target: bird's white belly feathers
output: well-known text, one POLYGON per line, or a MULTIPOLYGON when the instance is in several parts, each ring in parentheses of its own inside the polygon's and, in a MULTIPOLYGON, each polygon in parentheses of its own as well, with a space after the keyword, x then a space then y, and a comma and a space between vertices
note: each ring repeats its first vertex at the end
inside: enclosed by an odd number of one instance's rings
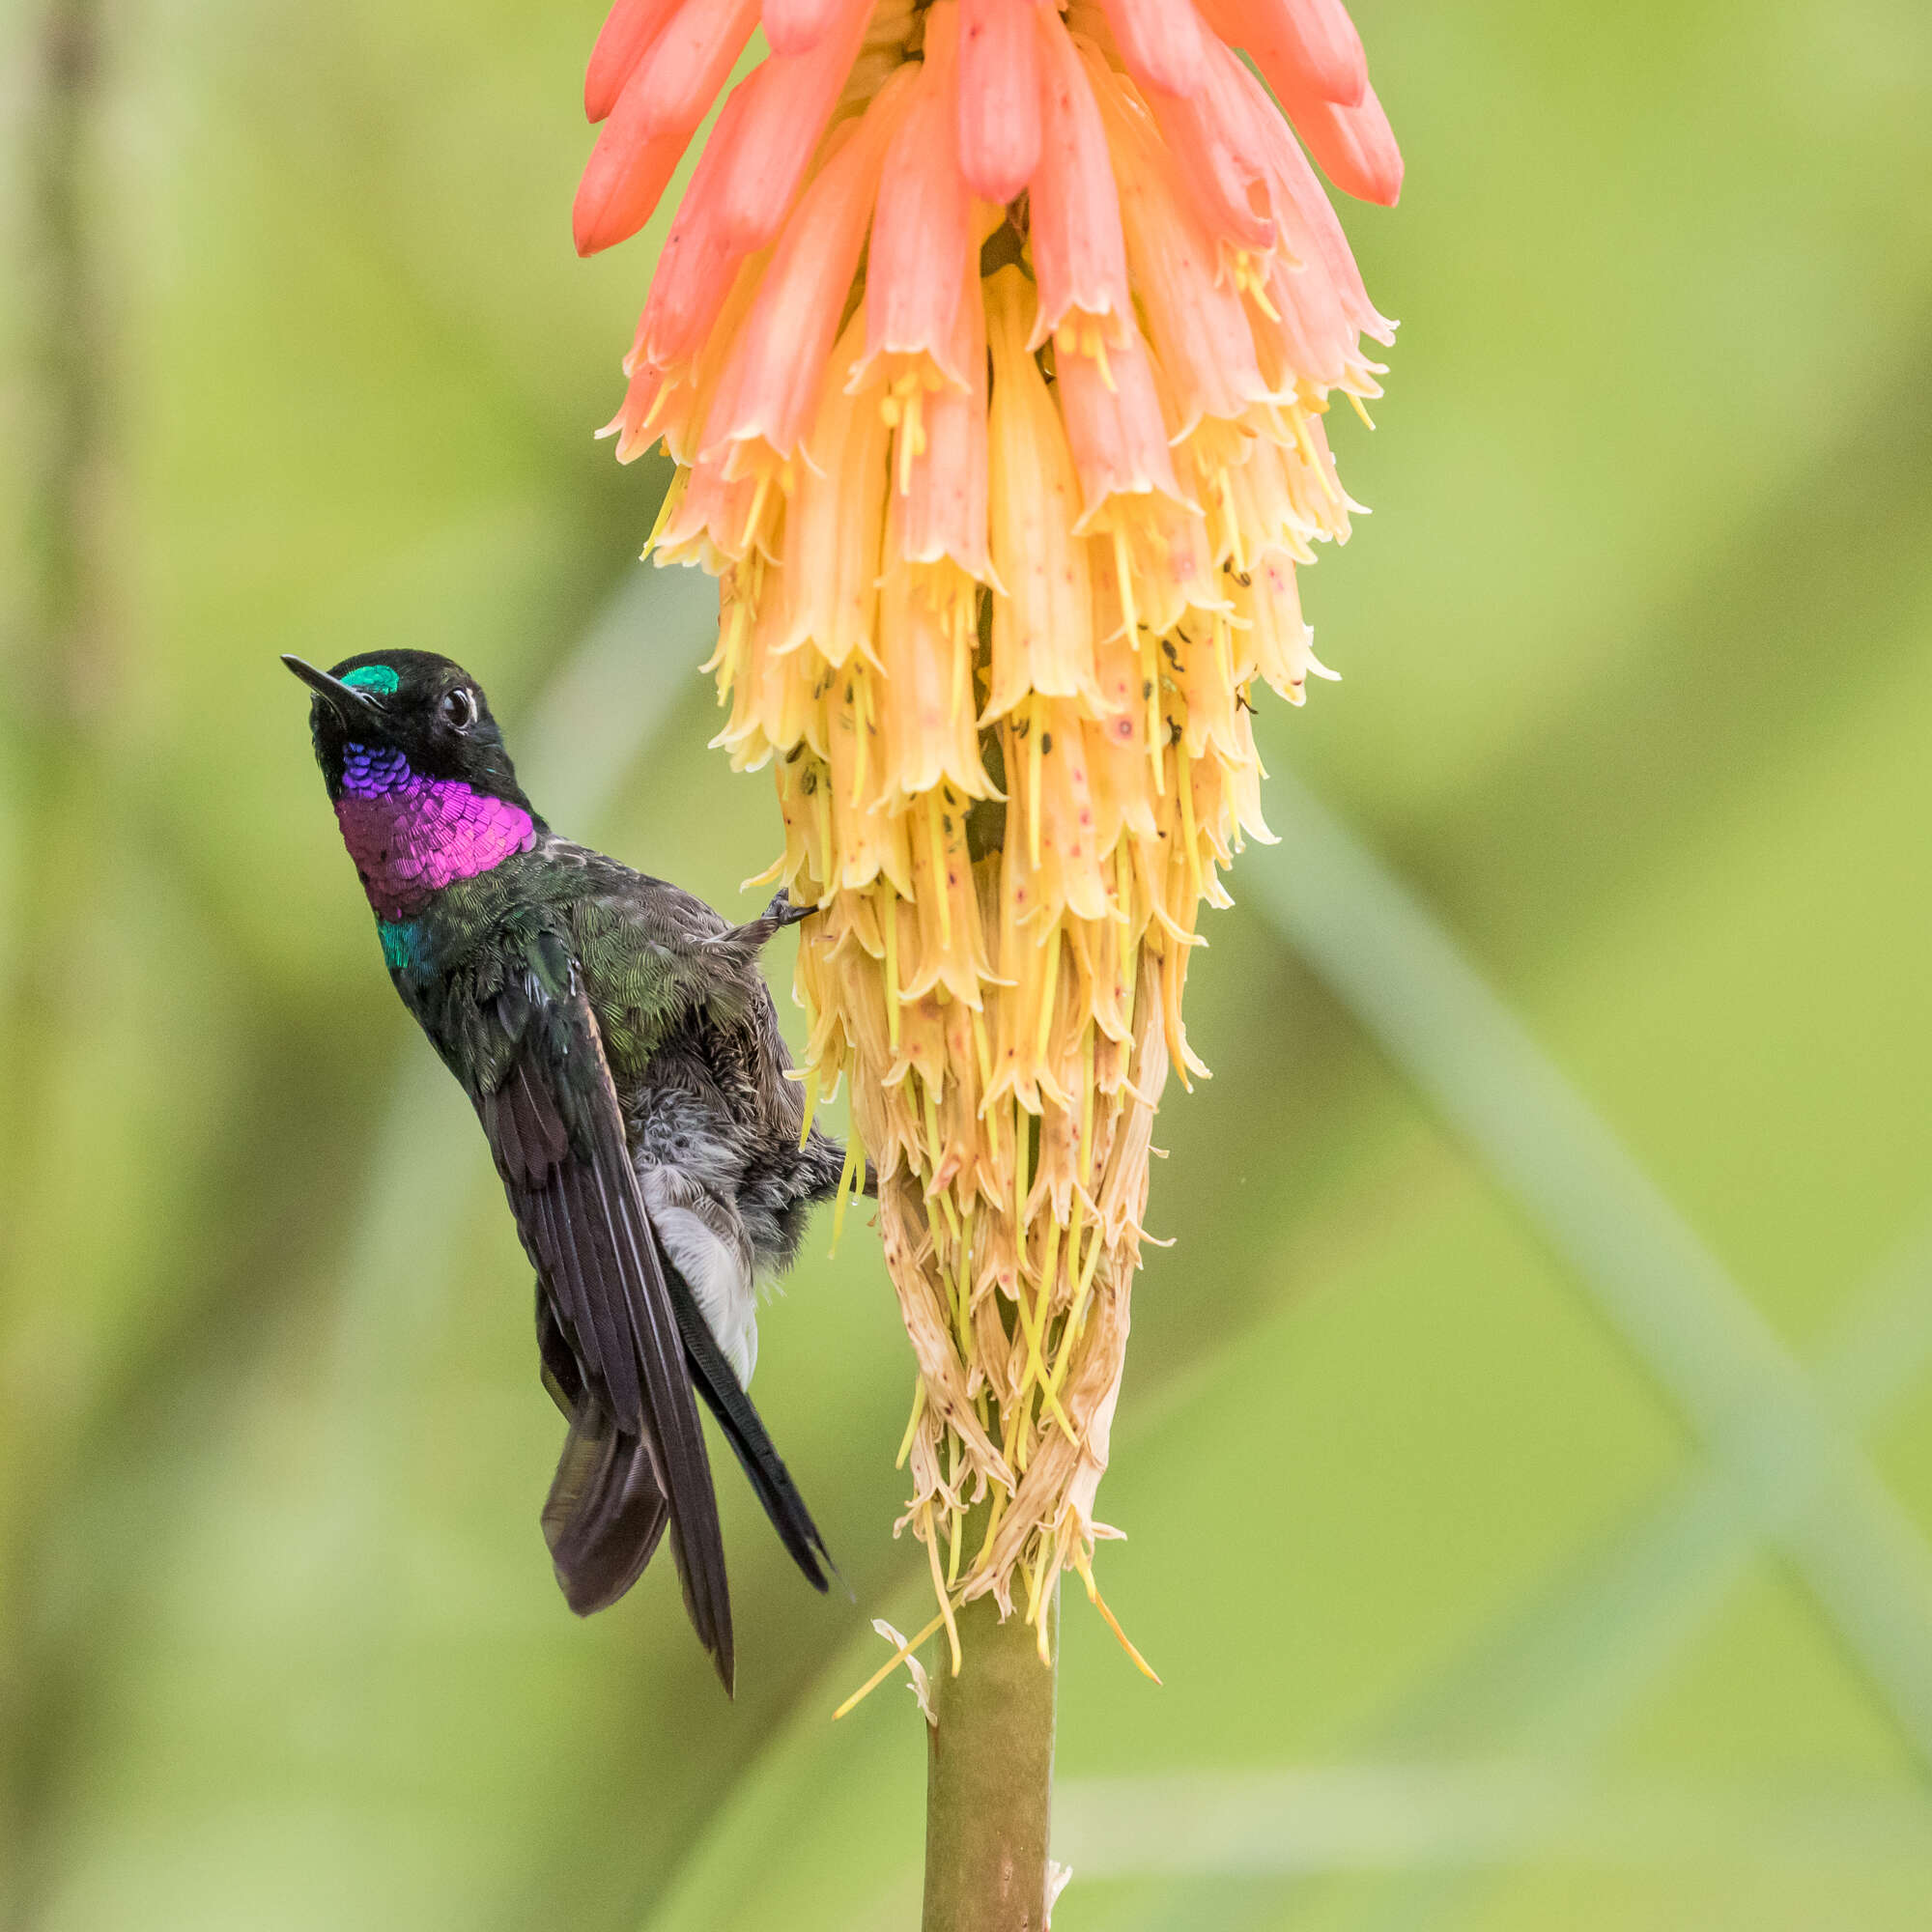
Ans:
POLYGON ((638 1178, 654 1226, 670 1261, 690 1287, 714 1336, 743 1386, 749 1386, 757 1351, 756 1289, 753 1252, 739 1218, 713 1194, 686 1174, 672 1168, 640 1166, 638 1178))

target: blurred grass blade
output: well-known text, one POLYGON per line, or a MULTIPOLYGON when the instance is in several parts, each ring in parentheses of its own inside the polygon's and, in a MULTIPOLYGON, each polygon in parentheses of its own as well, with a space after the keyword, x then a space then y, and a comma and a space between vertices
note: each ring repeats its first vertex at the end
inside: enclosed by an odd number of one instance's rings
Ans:
MULTIPOLYGON (((1716 1615, 1765 1532, 1750 1492, 1708 1465, 1682 1479, 1584 1563, 1566 1571, 1553 1587, 1492 1634, 1385 1733, 1385 1743, 1410 1749, 1492 1748, 1506 1741, 1516 1748, 1583 1753, 1597 1748, 1633 1701, 1716 1615)), ((1859 1436, 1899 1402, 1932 1362, 1932 1235, 1921 1233, 1852 1297, 1855 1312, 1816 1369, 1819 1392, 1842 1426, 1859 1436)))
POLYGON ((1817 1370, 1818 1387, 1836 1415, 1860 1434, 1902 1401, 1932 1365, 1932 1219, 1926 1221, 1852 1294, 1849 1314, 1840 1321, 1837 1337, 1823 1352, 1817 1370))
POLYGON ((1056 1856, 1072 1864, 1077 1879, 1231 1874, 1295 1876, 1339 1872, 1497 1867, 1539 1854, 1612 1866, 1731 1858, 1758 1866, 1853 1859, 1932 1870, 1932 1800, 1893 1783, 1763 1793, 1714 1783, 1629 1778, 1593 1790, 1561 1764, 1528 1758, 1454 1766, 1365 1764, 1273 1772, 1094 1778, 1065 1783, 1056 1794, 1056 1856))
POLYGON ((1883 1693, 1891 1716, 1923 1762, 1932 1768, 1932 1558, 1909 1519, 1823 1408, 1807 1378, 1728 1274, 1408 891, 1292 776, 1277 774, 1269 810, 1282 842, 1260 855, 1250 873, 1260 908, 1515 1200, 1695 1429, 1718 1463, 1778 1539, 1837 1630, 1883 1693))

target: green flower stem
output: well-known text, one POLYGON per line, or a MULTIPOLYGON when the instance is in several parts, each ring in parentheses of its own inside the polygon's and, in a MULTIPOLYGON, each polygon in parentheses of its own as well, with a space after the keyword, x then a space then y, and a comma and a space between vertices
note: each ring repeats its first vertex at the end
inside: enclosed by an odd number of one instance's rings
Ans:
POLYGON ((1050 1663, 1041 1663, 1036 1632, 1017 1611, 1002 1623, 991 1596, 979 1598, 957 1611, 962 1668, 952 1676, 949 1653, 942 1649, 932 1695, 937 1721, 928 1730, 928 1784, 923 1932, 1041 1932, 1045 1924, 1050 1795, 1053 1756, 1059 1629, 1058 1583, 1046 1614, 1050 1663))

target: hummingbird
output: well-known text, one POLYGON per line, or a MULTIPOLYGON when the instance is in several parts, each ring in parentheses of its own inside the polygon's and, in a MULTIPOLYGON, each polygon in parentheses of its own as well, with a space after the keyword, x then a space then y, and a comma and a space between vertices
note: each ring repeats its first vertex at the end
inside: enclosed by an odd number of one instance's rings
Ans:
POLYGON ((812 1205, 836 1194, 845 1151, 806 1120, 759 958, 768 941, 808 914, 780 892, 760 917, 735 925, 695 895, 554 833, 524 793, 481 686, 454 661, 423 650, 387 650, 350 657, 326 672, 291 655, 282 660, 310 690, 313 748, 397 992, 476 1110, 536 1279, 536 1326, 542 1380, 569 1426, 541 1522, 569 1606, 583 1616, 615 1603, 640 1576, 668 1527, 690 1620, 730 1692, 735 1658, 722 1533, 696 1397, 709 1406, 783 1544, 809 1581, 823 1593, 831 1558, 746 1389, 755 1361, 757 1293, 793 1262, 812 1205))

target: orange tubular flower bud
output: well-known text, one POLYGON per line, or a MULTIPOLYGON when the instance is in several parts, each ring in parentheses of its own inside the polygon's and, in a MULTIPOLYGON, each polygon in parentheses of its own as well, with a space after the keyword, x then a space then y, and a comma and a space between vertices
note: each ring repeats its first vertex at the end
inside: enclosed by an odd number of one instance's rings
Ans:
POLYGON ((726 240, 736 252, 750 252, 768 243, 780 231, 863 40, 870 0, 838 0, 833 20, 818 43, 803 53, 772 56, 744 85, 748 96, 744 131, 727 147, 719 187, 719 217, 726 240))
POLYGON ((1207 233, 1241 250, 1269 251, 1277 237, 1266 200, 1266 140, 1252 125, 1247 99, 1231 69, 1247 71, 1224 46, 1210 43, 1205 54, 1203 86, 1197 94, 1183 98, 1151 95, 1148 103, 1157 122, 1160 138, 1207 233))
POLYGON ((648 220, 708 106, 750 38, 756 21, 757 0, 687 0, 637 58, 580 185, 573 219, 579 254, 590 254, 626 238, 648 220))
POLYGON ((1129 265, 1158 363, 1165 373, 1178 412, 1177 440, 1189 436, 1204 416, 1231 421, 1272 395, 1257 362, 1252 333, 1234 278, 1220 274, 1215 242, 1181 198, 1172 161, 1146 115, 1112 88, 1096 85, 1118 170, 1133 182, 1133 192, 1122 201, 1129 265))
POLYGON ((648 221, 677 167, 689 140, 689 131, 644 139, 627 125, 620 100, 618 112, 607 123, 580 184, 573 210, 573 241, 578 253, 586 257, 628 238, 648 221))
POLYGON ((862 249, 884 154, 905 107, 913 75, 904 70, 890 82, 806 193, 765 274, 755 302, 724 371, 705 427, 704 455, 730 444, 729 474, 741 473, 740 447, 762 442, 771 459, 781 464, 795 452, 806 427, 862 249))
POLYGON ((1283 92, 1282 100, 1312 155, 1338 188, 1360 199, 1391 207, 1398 201, 1404 173, 1400 152, 1378 99, 1371 87, 1356 104, 1346 105, 1328 100, 1312 92, 1283 92))
POLYGON ((1205 46, 1192 0, 1100 0, 1128 73, 1145 87, 1172 96, 1192 96, 1204 85, 1205 46))
POLYGON ((610 113, 635 67, 679 6, 682 0, 615 0, 596 42, 586 70, 584 97, 585 116, 592 124, 603 121, 610 113))
POLYGON ((985 201, 1005 205, 1030 185, 1039 158, 1041 135, 1037 46, 1033 18, 1042 0, 959 0, 959 63, 958 139, 962 173, 969 187, 985 201))
POLYGON ((705 343, 732 283, 743 254, 726 242, 718 205, 724 160, 745 137, 751 97, 748 83, 737 88, 727 99, 659 257, 661 271, 653 280, 627 364, 631 371, 643 362, 672 373, 690 364, 705 343))
POLYGON ((623 92, 641 98, 640 129, 646 139, 680 130, 687 138, 696 128, 749 41, 758 15, 758 0, 687 0, 639 61, 623 92))
POLYGON ((959 169, 956 134, 956 64, 952 54, 954 10, 948 7, 927 27, 927 52, 912 104, 891 144, 872 222, 866 303, 867 347, 855 382, 869 382, 881 357, 918 386, 934 370, 954 389, 971 386, 974 372, 955 351, 955 324, 969 278, 977 281, 971 193, 959 169))
POLYGON ((767 40, 775 55, 790 55, 808 52, 819 45, 836 27, 844 11, 839 0, 763 0, 762 17, 767 40))
POLYGON ((1367 85, 1366 59, 1359 36, 1340 0, 1197 0, 1201 12, 1222 42, 1248 50, 1284 102, 1291 92, 1347 104, 1358 103, 1367 85))
MULTIPOLYGON (((802 926, 796 980, 821 1093, 850 1073, 853 1138, 877 1170, 880 1233, 920 1378, 904 1453, 913 1491, 903 1523, 926 1546, 944 1616, 982 1594, 1042 1627, 1059 1569, 1090 1567, 1146 1209, 1151 1125, 1170 1069, 1198 1078, 1181 1007, 1203 907, 1229 903, 1220 877, 1247 838, 1267 839, 1250 706, 1261 683, 1300 705, 1316 660, 1296 575, 1350 525, 1325 425, 1332 401, 1379 395, 1370 344, 1390 342, 1303 149, 1235 46, 1250 48, 1330 179, 1356 193, 1391 200, 1401 167, 1341 0, 762 0, 770 55, 727 99, 661 254, 611 429, 626 461, 662 438, 679 467, 652 541, 659 561, 699 562, 721 577, 716 677, 732 763, 773 767, 789 891, 815 915, 802 926)), ((746 0, 619 0, 594 54, 585 104, 610 113, 579 194, 579 242, 602 246, 645 219, 753 11, 746 0)))
MULTIPOLYGON (((1039 295, 1038 311, 1030 350, 1056 336, 1076 310, 1085 318, 1105 321, 1110 338, 1132 313, 1120 212, 1101 119, 1077 50, 1056 11, 1043 4, 1035 9, 1040 58, 1041 150, 1030 191, 1030 238, 1039 295)), ((1091 324, 1077 332, 1076 340, 1100 339, 1091 324)))

